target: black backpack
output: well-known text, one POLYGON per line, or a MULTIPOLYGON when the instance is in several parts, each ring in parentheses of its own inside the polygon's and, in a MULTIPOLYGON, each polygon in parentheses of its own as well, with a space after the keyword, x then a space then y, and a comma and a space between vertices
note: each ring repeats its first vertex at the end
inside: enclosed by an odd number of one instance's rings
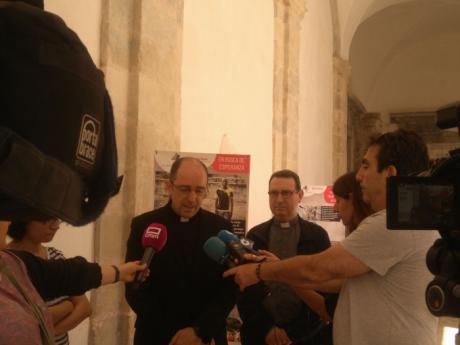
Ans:
POLYGON ((56 217, 74 225, 83 225, 96 219, 104 209, 110 197, 116 194, 120 188, 121 178, 117 177, 117 155, 113 114, 111 102, 105 86, 103 73, 95 66, 86 48, 75 33, 69 29, 60 17, 20 1, 15 2, 0 0, 0 219, 19 221, 47 219, 56 217))

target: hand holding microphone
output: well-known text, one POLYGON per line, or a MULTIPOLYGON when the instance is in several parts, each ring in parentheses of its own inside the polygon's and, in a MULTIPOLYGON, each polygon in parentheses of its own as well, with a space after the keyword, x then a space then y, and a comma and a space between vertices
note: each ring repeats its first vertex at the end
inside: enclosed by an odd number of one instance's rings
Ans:
MULTIPOLYGON (((144 253, 142 258, 139 264, 146 264, 148 268, 155 253, 161 251, 166 244, 167 240, 167 230, 165 225, 157 223, 151 223, 145 230, 142 236, 141 241, 142 246, 144 249, 144 253)), ((139 271, 134 279, 134 284, 133 288, 135 289, 139 288, 140 284, 144 278, 144 271, 139 271)))
MULTIPOLYGON (((249 255, 252 256, 256 255, 264 260, 265 258, 261 256, 255 251, 253 250, 257 254, 249 254, 242 246, 238 238, 232 233, 226 230, 222 230, 218 235, 219 237, 214 236, 209 238, 204 244, 203 248, 207 255, 214 261, 229 268, 233 268, 239 265, 251 262, 244 257, 249 255), (226 244, 221 238, 224 238, 227 242, 226 244), (235 242, 235 237, 239 241, 235 242)), ((267 285, 260 282, 259 283, 251 287, 251 294, 256 301, 258 299, 263 300, 270 294, 270 290, 267 285)), ((253 265, 243 265, 244 267, 249 266, 255 266, 253 265)))
POLYGON ((144 278, 147 278, 149 275, 149 270, 147 265, 142 263, 138 261, 133 261, 135 262, 129 262, 121 264, 118 268, 119 270, 119 277, 115 277, 117 278, 121 281, 126 282, 133 282, 136 276, 140 272, 142 272, 144 278))
POLYGON ((117 266, 115 265, 110 265, 106 264, 100 265, 101 271, 101 285, 112 284, 118 282, 132 282, 137 274, 144 271, 144 277, 148 277, 149 271, 147 265, 143 264, 139 261, 132 261, 124 263, 117 266))
POLYGON ((244 247, 237 236, 226 230, 221 230, 217 236, 210 237, 205 243, 203 247, 205 252, 212 260, 228 267, 235 267, 235 266, 253 261, 252 257, 256 256, 259 257, 257 251, 250 249, 249 250, 244 247), (249 254, 249 252, 255 253, 257 254, 249 254))
POLYGON ((253 262, 261 262, 267 260, 259 251, 252 249, 252 241, 245 238, 241 239, 233 233, 227 230, 220 230, 217 236, 228 248, 231 256, 235 258, 237 264, 243 264, 253 262))

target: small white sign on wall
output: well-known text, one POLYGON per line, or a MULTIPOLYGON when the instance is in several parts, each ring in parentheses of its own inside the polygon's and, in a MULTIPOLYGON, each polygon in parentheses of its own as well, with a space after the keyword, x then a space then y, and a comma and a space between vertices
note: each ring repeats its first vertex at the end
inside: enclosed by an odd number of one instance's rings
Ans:
POLYGON ((304 197, 299 205, 298 212, 303 219, 316 223, 324 228, 328 232, 331 242, 338 242, 345 238, 345 227, 341 222, 338 214, 334 210, 334 206, 336 201, 330 185, 308 185, 303 187, 304 197))

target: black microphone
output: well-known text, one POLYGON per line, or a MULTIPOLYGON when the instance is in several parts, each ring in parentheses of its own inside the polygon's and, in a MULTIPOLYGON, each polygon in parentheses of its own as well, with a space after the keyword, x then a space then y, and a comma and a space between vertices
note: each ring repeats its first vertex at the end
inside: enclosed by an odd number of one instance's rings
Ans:
MULTIPOLYGON (((167 241, 167 230, 165 225, 157 223, 151 223, 145 230, 142 237, 141 242, 144 252, 143 256, 141 260, 141 264, 147 264, 147 267, 149 267, 155 253, 161 251, 165 245, 167 241)), ((139 271, 136 275, 134 282, 133 288, 138 289, 144 277, 144 271, 139 271)))
MULTIPOLYGON (((244 254, 250 253, 256 256, 262 256, 259 252, 253 249, 252 249, 250 240, 244 239, 244 242, 235 234, 227 230, 220 230, 218 234, 218 238, 224 242, 227 246, 229 250, 231 255, 235 257, 239 264, 249 263, 253 262, 244 258, 244 254)), ((260 262, 265 260, 261 260, 260 262)))

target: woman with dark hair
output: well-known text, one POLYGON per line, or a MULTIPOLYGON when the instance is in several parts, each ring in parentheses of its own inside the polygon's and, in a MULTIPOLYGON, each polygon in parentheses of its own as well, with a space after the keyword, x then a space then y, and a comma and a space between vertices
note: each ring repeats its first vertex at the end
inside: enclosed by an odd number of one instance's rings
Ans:
MULTIPOLYGON (((44 246, 43 243, 48 243, 53 239, 60 226, 60 219, 52 218, 46 221, 13 222, 9 225, 8 234, 13 240, 6 246, 9 249, 26 251, 32 254, 43 259, 47 260, 66 259, 60 250, 50 246, 44 246)), ((47 306, 52 318, 56 335, 55 340, 56 345, 68 345, 69 341, 67 332, 74 328, 91 314, 91 308, 88 300, 84 294, 77 296, 63 296, 46 301, 47 306)))
POLYGON ((346 227, 346 235, 348 235, 354 231, 364 218, 365 218, 373 213, 372 208, 363 201, 361 189, 359 183, 356 179, 356 172, 349 172, 339 177, 333 185, 333 192, 336 199, 336 203, 334 209, 339 215, 343 223, 346 227))
POLYGON ((10 238, 14 241, 18 241, 22 240, 26 231, 26 224, 28 223, 22 222, 13 222, 9 224, 7 233, 10 238))

